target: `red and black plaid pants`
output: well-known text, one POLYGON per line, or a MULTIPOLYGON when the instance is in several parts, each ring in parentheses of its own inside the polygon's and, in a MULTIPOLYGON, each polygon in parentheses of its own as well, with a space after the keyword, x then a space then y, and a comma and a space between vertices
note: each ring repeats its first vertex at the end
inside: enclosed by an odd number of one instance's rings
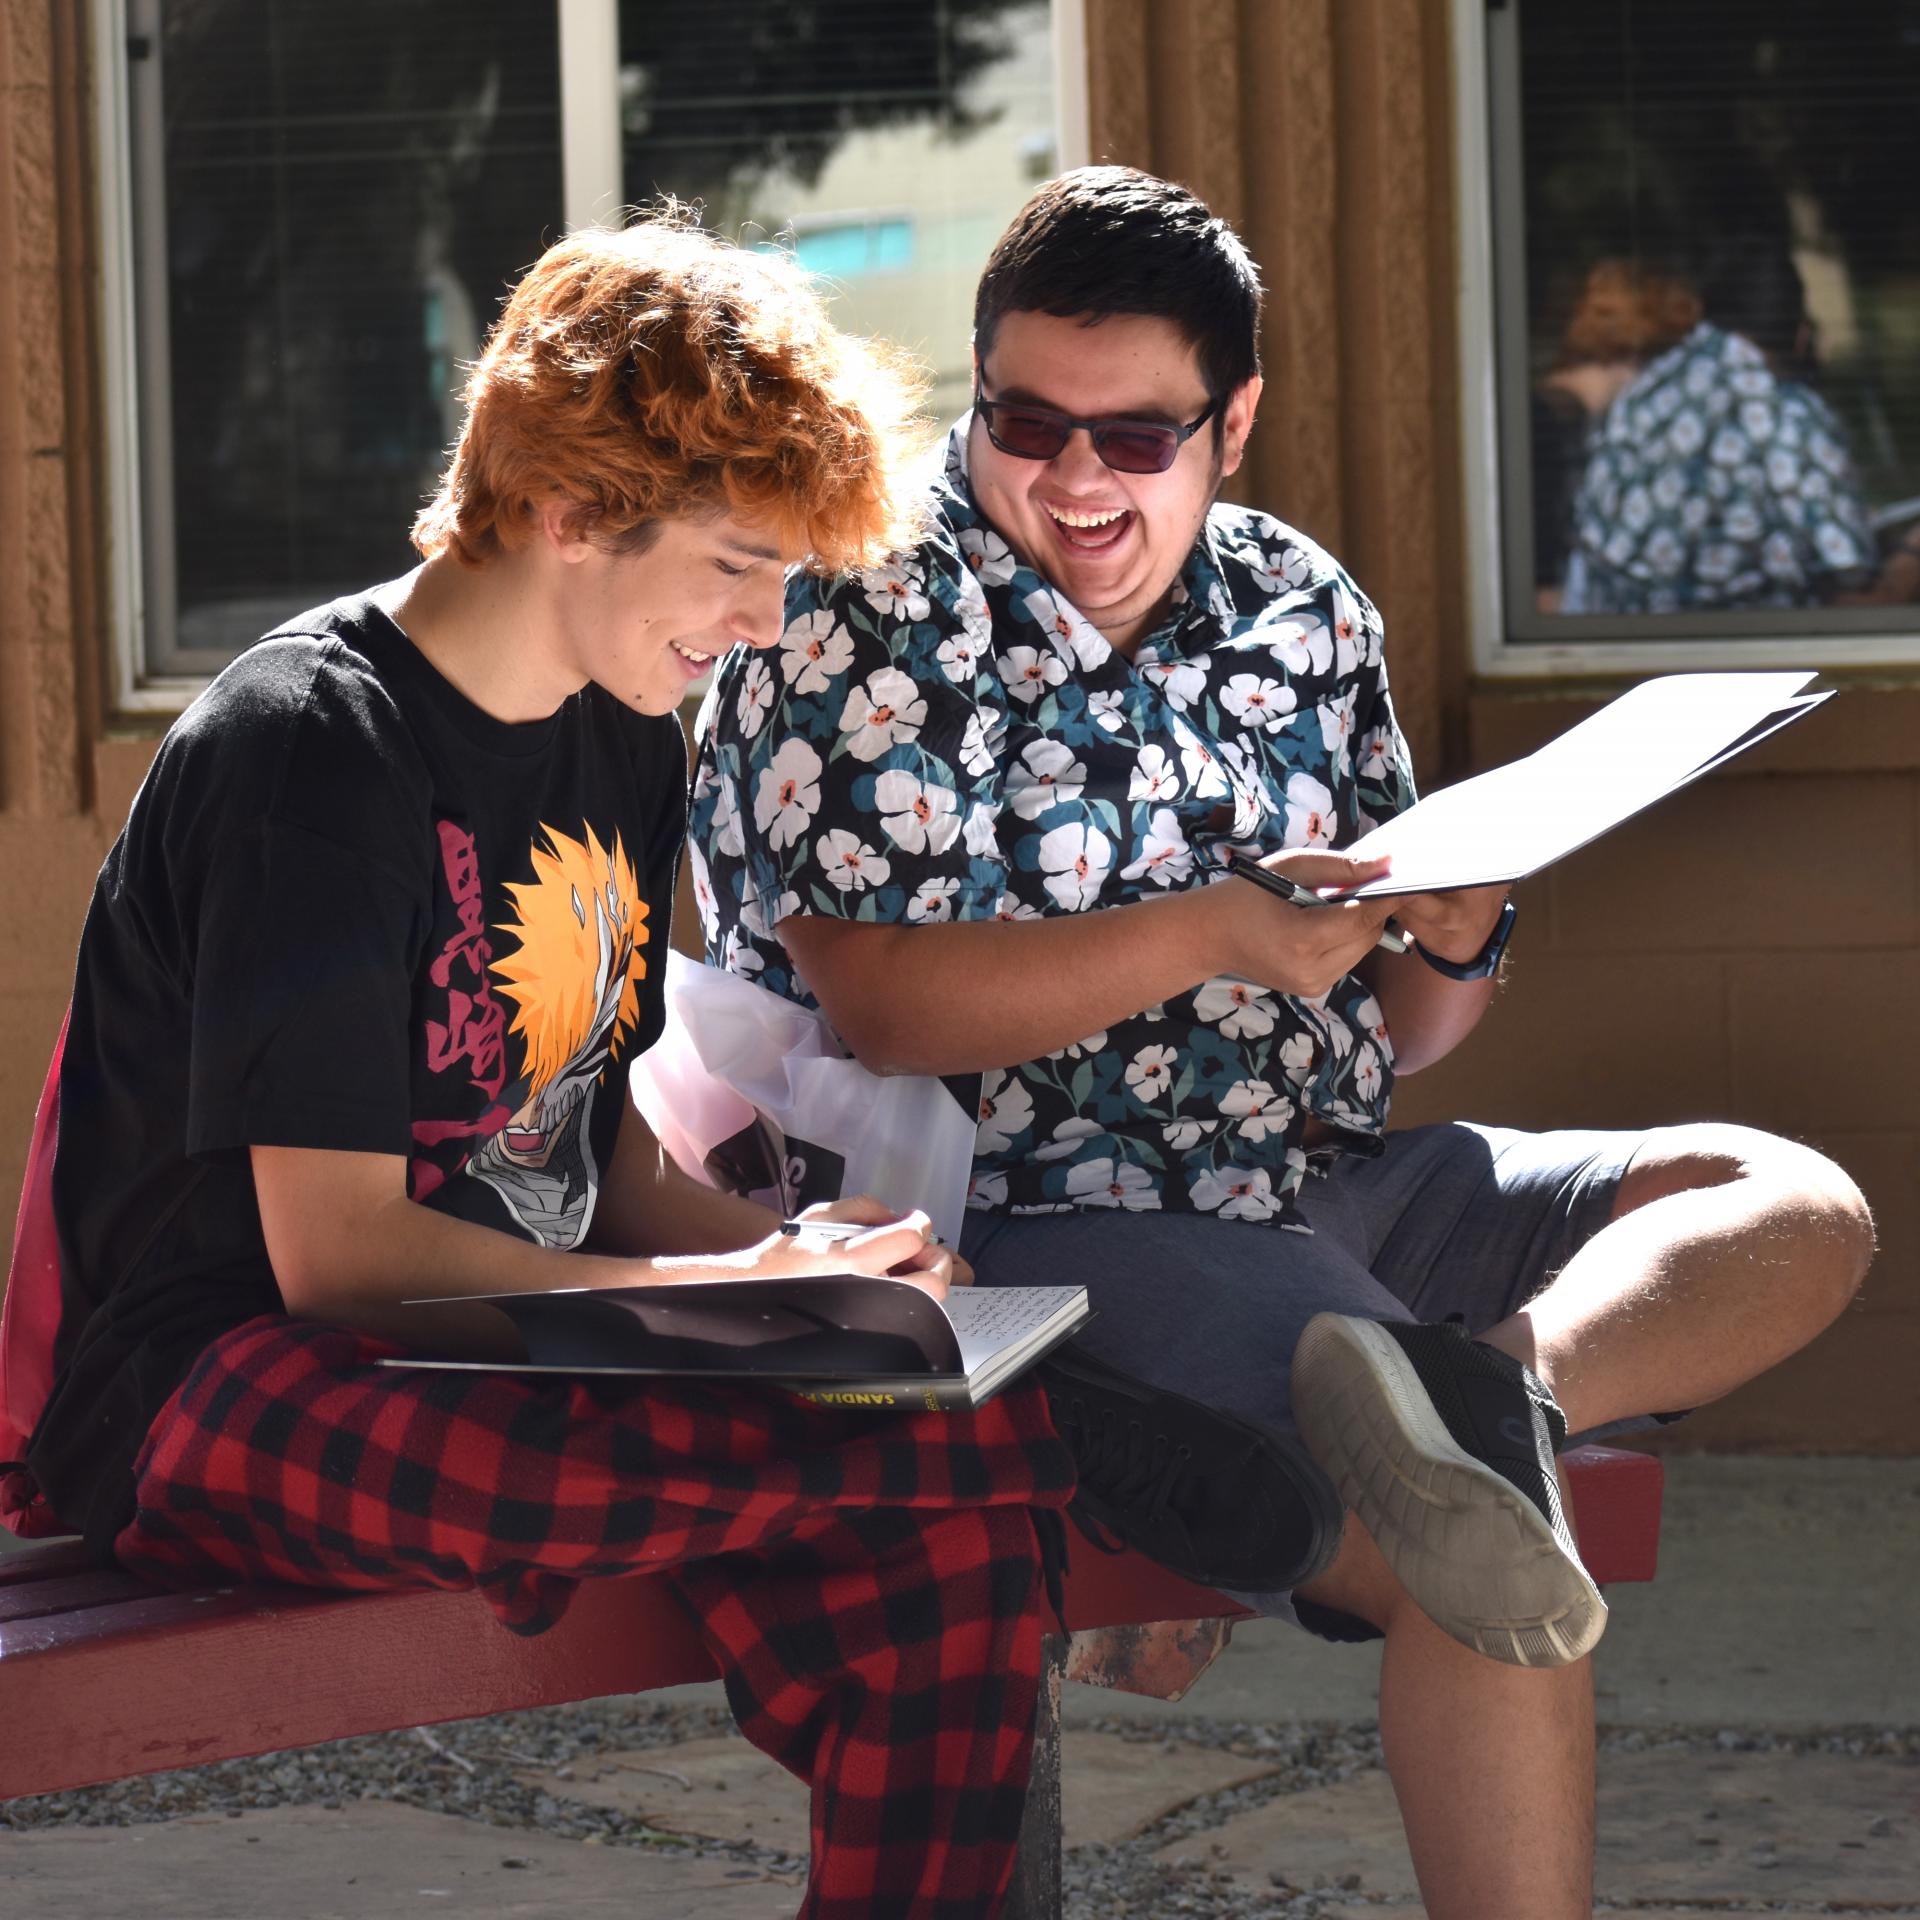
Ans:
POLYGON ((654 1573, 671 1580, 701 1626, 744 1734, 812 1787, 812 1858, 804 1920, 985 1915, 997 1910, 1009 1880, 1028 1774, 1041 1633, 1035 1508, 1059 1508, 1072 1492, 1073 1466, 1034 1387, 1008 1392, 974 1413, 893 1416, 820 1408, 776 1391, 710 1391, 698 1385, 578 1381, 373 1364, 395 1350, 345 1330, 266 1316, 216 1341, 157 1419, 137 1463, 138 1513, 115 1546, 128 1569, 171 1585, 221 1576, 344 1588, 479 1587, 511 1629, 535 1634, 559 1619, 577 1581, 654 1573))

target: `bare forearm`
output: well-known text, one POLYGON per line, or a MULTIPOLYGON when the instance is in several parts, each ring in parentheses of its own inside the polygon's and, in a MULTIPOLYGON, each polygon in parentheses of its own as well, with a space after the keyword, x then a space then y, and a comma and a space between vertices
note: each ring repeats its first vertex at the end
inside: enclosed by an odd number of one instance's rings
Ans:
POLYGON ((1211 887, 1155 902, 1028 921, 991 921, 928 926, 870 925, 808 917, 785 920, 780 929, 797 966, 841 1036, 865 1066, 880 1073, 947 1074, 1008 1066, 1055 1051, 1199 984, 1221 969, 1212 932, 1211 887))
POLYGON ((1374 954, 1357 969, 1379 1001, 1393 1048, 1395 1074, 1408 1075, 1436 1063, 1468 1037, 1487 1009, 1496 988, 1498 976, 1470 982, 1454 982, 1423 963, 1415 951, 1395 955, 1382 950, 1374 954))

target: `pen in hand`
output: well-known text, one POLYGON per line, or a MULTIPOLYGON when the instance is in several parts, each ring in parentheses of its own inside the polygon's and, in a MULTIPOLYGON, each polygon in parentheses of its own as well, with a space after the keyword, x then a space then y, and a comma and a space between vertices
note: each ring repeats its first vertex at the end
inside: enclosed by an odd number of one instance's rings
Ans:
MULTIPOLYGON (((1228 848, 1226 855, 1228 870, 1237 877, 1247 880, 1295 906, 1318 908, 1342 904, 1338 899, 1327 899, 1281 874, 1264 867, 1251 857, 1234 848, 1228 848)), ((1376 941, 1376 947, 1402 954, 1408 951, 1408 941, 1393 921, 1389 919, 1376 941)))
MULTIPOLYGON (((865 1223, 819 1220, 784 1220, 778 1230, 782 1236, 794 1237, 804 1233, 818 1235, 830 1242, 843 1241, 874 1230, 889 1223, 865 1223)), ((946 1245, 941 1236, 930 1232, 926 1237, 928 1244, 939 1246, 946 1245)))

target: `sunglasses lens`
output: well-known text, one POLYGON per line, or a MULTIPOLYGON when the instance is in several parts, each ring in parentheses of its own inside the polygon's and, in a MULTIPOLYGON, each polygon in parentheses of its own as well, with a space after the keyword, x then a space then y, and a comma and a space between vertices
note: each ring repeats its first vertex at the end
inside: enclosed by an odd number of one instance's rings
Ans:
POLYGON ((1065 420, 1049 412, 995 403, 988 417, 990 437, 1001 450, 1019 457, 1046 460, 1056 457, 1064 448, 1071 429, 1065 420))
POLYGON ((1143 425, 1104 426, 1094 432, 1095 449, 1105 464, 1113 470, 1134 473, 1158 473, 1170 467, 1178 451, 1180 440, 1174 430, 1143 425))

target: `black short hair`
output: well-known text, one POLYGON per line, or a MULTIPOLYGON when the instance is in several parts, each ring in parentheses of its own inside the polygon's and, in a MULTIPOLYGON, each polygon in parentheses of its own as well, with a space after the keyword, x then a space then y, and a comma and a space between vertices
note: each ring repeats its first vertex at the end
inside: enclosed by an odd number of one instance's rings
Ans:
POLYGON ((1235 231, 1186 188, 1133 168, 1107 165, 1074 169, 1046 183, 1030 198, 998 241, 977 285, 973 344, 982 360, 990 352, 998 322, 1007 312, 1028 311, 1063 317, 1155 316, 1171 321, 1194 347, 1210 397, 1222 401, 1259 372, 1258 333, 1263 290, 1255 264, 1235 231))

